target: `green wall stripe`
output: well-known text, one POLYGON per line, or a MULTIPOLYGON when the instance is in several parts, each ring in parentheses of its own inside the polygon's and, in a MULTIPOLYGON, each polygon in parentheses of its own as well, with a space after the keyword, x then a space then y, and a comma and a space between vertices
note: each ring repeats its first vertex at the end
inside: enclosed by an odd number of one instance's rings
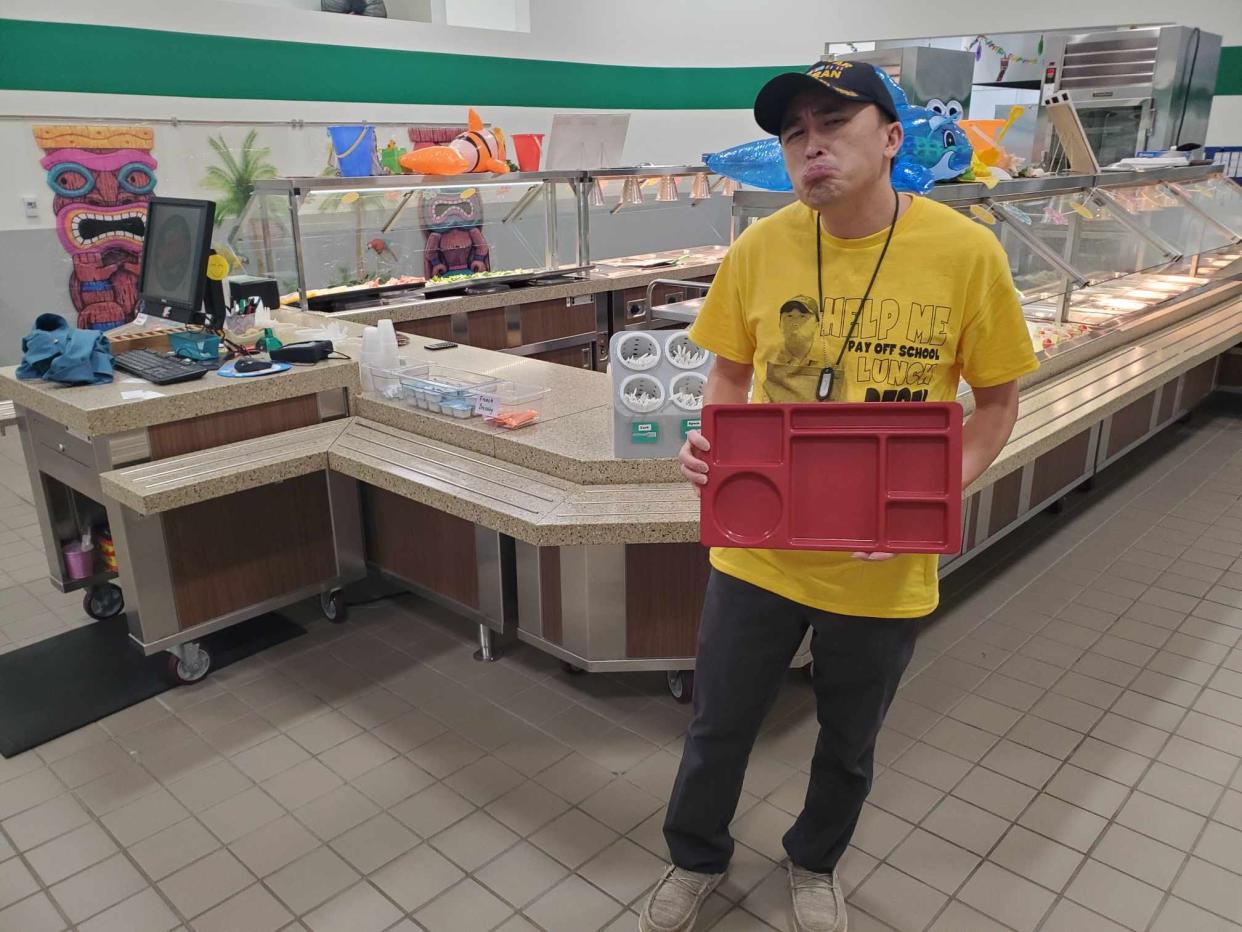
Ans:
POLYGON ((0 89, 155 95, 202 98, 303 100, 419 104, 626 109, 749 109, 758 88, 771 76, 794 66, 727 68, 635 67, 353 47, 75 24, 0 19, 0 89))
MULTIPOLYGON (((797 65, 728 68, 638 67, 368 48, 79 24, 0 19, 0 89, 235 99, 302 100, 418 104, 623 109, 749 109, 759 86, 769 77, 797 65)), ((1216 94, 1242 96, 1242 45, 1223 48, 1216 94)))
POLYGON ((1227 46, 1222 48, 1218 73, 1216 93, 1220 95, 1242 95, 1242 46, 1227 46))

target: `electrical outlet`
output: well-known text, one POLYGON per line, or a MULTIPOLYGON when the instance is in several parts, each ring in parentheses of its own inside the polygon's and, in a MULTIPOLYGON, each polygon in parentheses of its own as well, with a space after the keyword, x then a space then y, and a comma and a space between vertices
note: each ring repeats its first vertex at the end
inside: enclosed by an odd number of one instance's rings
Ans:
POLYGON ((39 207, 37 198, 33 195, 21 196, 21 200, 25 217, 35 219, 39 217, 39 207))

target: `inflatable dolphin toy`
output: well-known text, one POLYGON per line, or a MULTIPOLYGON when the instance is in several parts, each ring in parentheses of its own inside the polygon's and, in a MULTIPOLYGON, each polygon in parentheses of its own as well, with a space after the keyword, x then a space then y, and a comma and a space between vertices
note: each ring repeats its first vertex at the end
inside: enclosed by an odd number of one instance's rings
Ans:
MULTIPOLYGON (((893 98, 904 133, 904 143, 892 165, 892 183, 897 190, 926 195, 936 182, 957 178, 971 167, 973 151, 965 133, 949 115, 924 107, 910 105, 905 94, 882 69, 876 68, 893 98)), ((767 137, 705 156, 705 162, 712 171, 751 186, 774 191, 792 191, 792 183, 786 170, 779 140, 774 137, 767 137)))

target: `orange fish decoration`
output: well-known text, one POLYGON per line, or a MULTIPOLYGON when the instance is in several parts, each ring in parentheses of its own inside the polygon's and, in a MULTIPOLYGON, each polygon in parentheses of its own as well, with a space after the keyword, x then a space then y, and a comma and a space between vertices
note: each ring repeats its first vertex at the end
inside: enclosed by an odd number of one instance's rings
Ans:
POLYGON ((470 173, 489 172, 499 174, 508 173, 505 136, 499 128, 487 129, 478 113, 471 108, 468 119, 468 129, 446 146, 432 146, 410 152, 400 157, 399 165, 411 173, 449 176, 470 173))

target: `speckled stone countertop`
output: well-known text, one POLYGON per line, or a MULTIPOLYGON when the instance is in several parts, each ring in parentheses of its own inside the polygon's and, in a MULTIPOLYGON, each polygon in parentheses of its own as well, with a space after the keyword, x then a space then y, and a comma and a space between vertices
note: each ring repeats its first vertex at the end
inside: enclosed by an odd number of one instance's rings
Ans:
POLYGON ((673 459, 621 460, 613 455, 610 375, 466 346, 434 352, 422 348, 432 340, 415 336, 402 352, 410 365, 426 362, 551 390, 543 402, 539 421, 515 431, 489 425, 480 416, 461 420, 411 407, 401 401, 389 400, 371 392, 354 399, 353 412, 370 420, 509 462, 563 480, 584 485, 665 482, 677 482, 681 478, 673 459))
POLYGON ((323 470, 328 466, 328 450, 352 421, 349 417, 272 435, 102 473, 100 477, 102 488, 108 496, 140 514, 150 515, 323 470))
POLYGON ((638 269, 607 265, 609 260, 597 261, 595 268, 576 281, 552 285, 517 288, 493 294, 457 296, 408 300, 380 306, 332 313, 309 312, 327 319, 370 325, 386 318, 396 323, 426 319, 501 307, 596 294, 602 292, 643 287, 660 278, 689 279, 712 275, 717 271, 726 251, 725 246, 714 246, 667 252, 670 257, 688 253, 677 264, 651 269, 638 269))
POLYGON ((329 449, 328 462, 332 470, 472 522, 499 531, 536 546, 587 544, 688 542, 698 540, 698 502, 692 490, 682 482, 582 486, 470 450, 361 418, 356 418, 329 449))
POLYGON ((15 367, 0 368, 0 394, 6 395, 20 407, 28 408, 86 437, 107 435, 335 389, 360 389, 358 364, 347 360, 328 360, 311 367, 296 367, 284 373, 259 378, 229 379, 212 372, 198 380, 158 386, 117 370, 112 383, 89 386, 64 386, 44 381, 20 381, 15 376, 15 367), (150 395, 126 398, 124 394, 140 392, 150 395))

